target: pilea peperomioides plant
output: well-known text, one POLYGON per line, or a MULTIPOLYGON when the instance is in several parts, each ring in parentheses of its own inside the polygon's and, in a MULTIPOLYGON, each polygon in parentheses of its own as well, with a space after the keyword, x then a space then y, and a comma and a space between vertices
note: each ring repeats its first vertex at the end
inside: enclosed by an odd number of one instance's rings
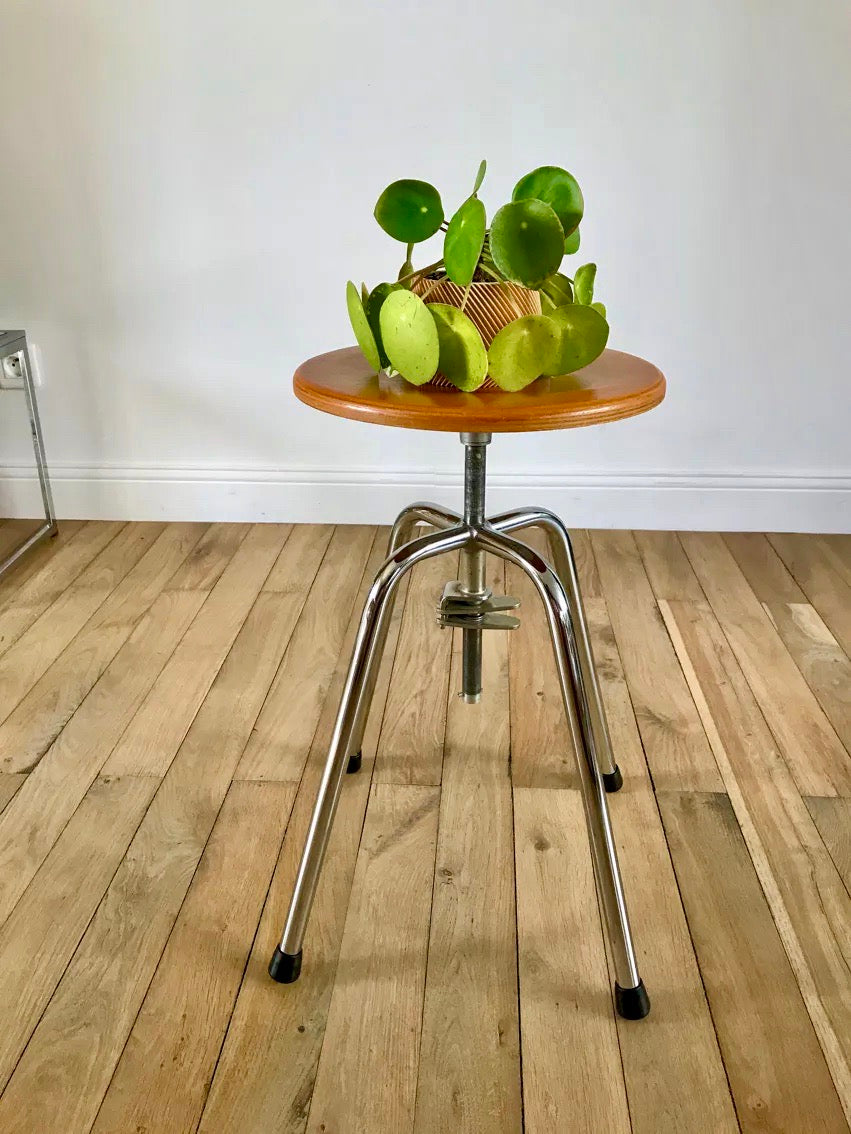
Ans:
POLYGON ((497 211, 488 227, 485 207, 478 195, 487 168, 482 160, 471 194, 447 221, 439 191, 427 182, 407 179, 394 182, 383 191, 375 207, 375 218, 386 233, 406 245, 406 257, 396 281, 358 290, 351 281, 347 286, 347 307, 356 338, 371 367, 397 373, 415 386, 431 382, 472 392, 487 384, 515 392, 542 376, 571 373, 589 364, 604 351, 609 333, 605 307, 594 300, 595 264, 579 266, 572 278, 559 270, 564 256, 578 252, 584 201, 576 179, 563 168, 544 165, 520 179, 510 200, 497 211), (443 257, 417 270, 412 266, 413 247, 443 231, 443 257))

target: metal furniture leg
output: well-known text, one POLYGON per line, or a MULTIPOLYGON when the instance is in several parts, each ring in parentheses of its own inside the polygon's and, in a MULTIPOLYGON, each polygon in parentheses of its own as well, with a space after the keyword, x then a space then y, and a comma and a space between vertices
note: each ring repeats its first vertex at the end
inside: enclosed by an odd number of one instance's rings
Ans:
POLYGON ((362 703, 380 663, 380 648, 384 640, 393 595, 405 574, 417 563, 434 556, 458 550, 465 546, 474 535, 466 527, 460 526, 449 530, 430 534, 410 542, 392 554, 381 567, 367 597, 346 679, 329 749, 300 864, 281 941, 270 962, 269 973, 278 982, 289 983, 297 979, 301 970, 302 944, 341 790, 354 727, 358 721, 362 703))
POLYGON ((488 521, 493 528, 504 534, 533 527, 542 529, 546 534, 555 570, 566 592, 574 625, 583 679, 583 691, 591 721, 595 753, 606 789, 609 793, 621 790, 623 777, 614 757, 582 599, 576 563, 568 530, 562 520, 554 513, 546 509, 522 508, 501 513, 488 521))
POLYGON ((484 549, 519 566, 533 581, 546 609, 567 718, 575 749, 596 879, 608 933, 616 976, 615 995, 617 1010, 622 1017, 637 1020, 649 1013, 649 999, 638 972, 602 775, 596 759, 590 718, 582 696, 583 678, 578 647, 565 588, 560 579, 538 553, 519 541, 485 524, 475 535, 484 549))
MULTIPOLYGON (((462 517, 454 511, 432 503, 419 501, 402 510, 393 524, 388 542, 387 556, 391 555, 414 538, 414 531, 419 523, 442 530, 446 530, 461 523, 462 517)), ((346 770, 348 774, 358 773, 362 765, 362 744, 376 683, 378 671, 376 667, 362 701, 357 720, 353 729, 349 756, 346 770)), ((379 656, 383 655, 395 600, 395 593, 389 600, 390 606, 387 617, 382 623, 382 638, 377 648, 379 656)))

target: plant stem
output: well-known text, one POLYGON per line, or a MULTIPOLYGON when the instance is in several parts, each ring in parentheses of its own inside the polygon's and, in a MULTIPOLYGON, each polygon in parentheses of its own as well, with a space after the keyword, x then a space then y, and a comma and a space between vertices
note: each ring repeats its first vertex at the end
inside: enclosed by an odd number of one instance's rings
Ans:
POLYGON ((434 263, 423 268, 415 270, 408 274, 399 278, 396 282, 399 283, 404 282, 417 276, 425 275, 444 265, 444 262, 442 258, 434 263))

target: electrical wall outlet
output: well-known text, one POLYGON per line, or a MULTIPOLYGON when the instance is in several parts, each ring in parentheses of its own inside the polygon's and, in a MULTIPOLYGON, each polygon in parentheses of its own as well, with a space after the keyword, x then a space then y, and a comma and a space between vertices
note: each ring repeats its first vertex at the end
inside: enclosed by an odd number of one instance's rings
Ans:
POLYGON ((24 368, 25 364, 24 351, 20 350, 3 356, 0 368, 0 389, 24 389, 24 368))

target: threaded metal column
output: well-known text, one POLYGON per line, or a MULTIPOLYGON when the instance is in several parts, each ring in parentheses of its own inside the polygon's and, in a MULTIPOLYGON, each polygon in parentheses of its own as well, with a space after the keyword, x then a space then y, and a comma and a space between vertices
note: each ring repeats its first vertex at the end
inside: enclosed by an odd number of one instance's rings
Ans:
MULTIPOLYGON (((465 447, 464 516, 466 523, 475 529, 481 526, 484 520, 486 477, 486 447, 492 436, 486 433, 461 433, 461 440, 465 447)), ((481 699, 482 685, 482 629, 464 629, 462 648, 462 697, 466 703, 476 703, 481 699)), ((485 553, 478 549, 464 549, 461 558, 461 587, 468 594, 482 597, 487 592, 485 572, 485 553)))

